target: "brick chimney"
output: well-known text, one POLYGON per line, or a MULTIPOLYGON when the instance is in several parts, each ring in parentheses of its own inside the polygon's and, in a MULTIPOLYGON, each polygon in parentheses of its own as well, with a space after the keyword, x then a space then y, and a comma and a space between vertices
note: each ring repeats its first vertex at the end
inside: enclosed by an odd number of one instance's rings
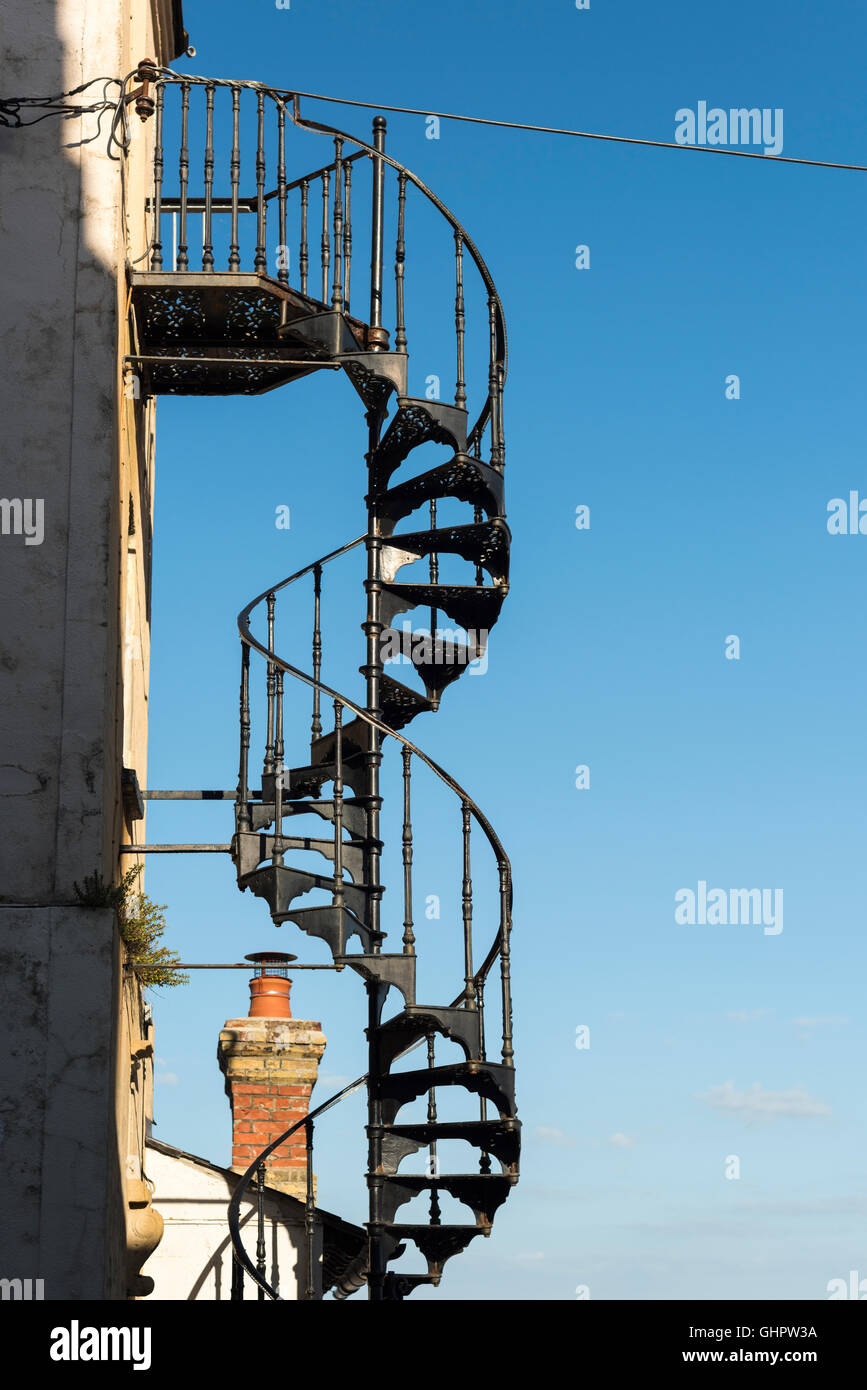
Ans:
MULTIPOLYGON (((308 1113, 310 1097, 326 1042, 319 1023, 292 1018, 289 1000, 291 985, 287 964, 297 957, 270 951, 245 957, 255 963, 256 974, 250 982, 251 1002, 248 1017, 228 1020, 219 1036, 218 1058, 233 1116, 232 1171, 244 1172, 259 1152, 275 1138, 308 1113)), ((305 1135, 303 1129, 267 1160, 267 1184, 302 1199, 306 1192, 306 1158, 305 1135)))

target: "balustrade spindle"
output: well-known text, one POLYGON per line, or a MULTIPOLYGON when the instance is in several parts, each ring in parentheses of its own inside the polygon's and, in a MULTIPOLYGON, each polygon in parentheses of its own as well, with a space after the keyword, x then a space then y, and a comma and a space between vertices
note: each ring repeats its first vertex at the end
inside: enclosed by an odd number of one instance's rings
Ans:
POLYGON ((371 262, 371 285, 369 323, 372 332, 370 336, 371 345, 374 351, 381 351, 387 343, 387 336, 382 327, 384 218, 384 182, 385 166, 381 155, 385 148, 386 122, 384 117, 378 116, 373 119, 373 144, 377 153, 373 159, 371 262))
POLYGON ((155 271, 163 268, 161 223, 162 207, 163 156, 163 121, 165 90, 164 83, 157 84, 155 112, 154 184, 153 210, 154 214, 152 247, 151 252, 151 269, 155 271))
POLYGON ((322 173, 322 222, 321 245, 322 287, 321 302, 326 305, 328 301, 330 256, 329 210, 330 192, 330 174, 327 170, 322 173))
POLYGON ((496 302, 492 295, 488 299, 489 313, 490 354, 489 363, 489 396, 491 407, 491 463, 495 466, 501 466, 504 460, 502 428, 502 371, 497 359, 497 335, 496 302))
MULTIPOLYGON (((480 1056, 483 1061, 486 1057, 484 1015, 484 991, 485 981, 480 979, 477 985, 477 993, 479 1017, 480 1039, 480 1056)), ((486 1149, 482 1146, 480 1154, 479 1167, 482 1174, 491 1173, 491 1159, 486 1149)), ((483 1124, 487 1122, 487 1101, 484 1096, 480 1096, 480 1119, 483 1124)))
POLYGON ((276 865, 282 865, 285 846, 283 838, 283 777, 284 771, 283 708, 283 696, 284 674, 281 669, 276 672, 276 719, 275 742, 275 814, 272 862, 276 865))
POLYGON ((465 312, 463 270, 463 238, 461 232, 455 230, 456 283, 455 313, 456 335, 457 367, 455 402, 456 407, 465 408, 467 398, 465 376, 465 312))
POLYGON ((333 906, 342 908, 344 901, 343 866, 342 857, 343 791, 342 768, 342 707, 338 699, 334 702, 335 722, 335 775, 333 785, 334 841, 334 873, 333 906))
POLYGON ((236 271, 240 268, 239 221, 240 151, 239 138, 240 88, 232 85, 233 124, 233 141, 230 166, 231 196, 231 232, 230 251, 228 265, 229 271, 236 271))
MULTIPOLYGON (((430 1225, 435 1226, 441 1225, 441 1212, 438 1191, 435 1186, 431 1189, 430 1204, 430 1225)), ((433 1179, 439 1176, 437 1148, 436 1140, 432 1138, 429 1145, 428 1173, 433 1179)), ((432 1087, 428 1093, 427 1121, 432 1125, 437 1121, 436 1092, 432 1087)), ((427 1056, 429 1069, 433 1069, 435 1065, 435 1035, 431 1032, 427 1037, 427 1056)))
MULTIPOLYGON (((266 274, 268 267, 266 244, 266 218, 265 185, 266 168, 264 138, 265 93, 259 89, 257 93, 257 143, 256 166, 257 208, 257 241, 254 262, 254 270, 258 273, 266 274)), ((285 243, 281 236, 280 253, 280 260, 284 260, 285 254, 284 249, 285 243)))
MULTIPOLYGON (((287 245, 287 192, 285 146, 285 105, 280 101, 277 108, 278 114, 278 166, 277 170, 278 190, 278 232, 281 249, 287 245)), ((278 281, 287 286, 289 282, 289 269, 285 262, 285 258, 281 254, 278 266, 278 281)))
POLYGON ((465 988, 466 1007, 475 1009, 477 1005, 473 975, 472 930, 473 909, 470 852, 471 822, 471 811, 469 803, 464 801, 462 805, 463 851, 462 910, 464 937, 465 967, 465 988))
MULTIPOLYGON (((437 585, 439 576, 438 559, 438 554, 432 550, 429 556, 429 579, 432 586, 437 585)), ((435 531, 437 527, 437 499, 431 498, 429 504, 430 530, 435 531)), ((432 606, 430 610, 431 628, 431 643, 435 640, 437 618, 438 610, 432 606)))
MULTIPOLYGON (((266 1166, 263 1160, 257 1167, 257 1243, 256 1250, 257 1272, 261 1279, 265 1280, 267 1271, 266 1260, 265 1225, 265 1186, 266 1166)), ((265 1301, 265 1293, 263 1288, 258 1287, 258 1301, 265 1301)))
POLYGON ((413 837, 411 815, 411 765, 412 751, 405 746, 402 750, 403 764, 403 781, 404 805, 402 843, 404 884, 404 913, 403 954, 415 955, 413 920, 412 870, 413 856, 413 837))
POLYGON ((214 112, 215 84, 210 82, 206 84, 206 139, 204 161, 205 205, 203 217, 203 242, 202 265, 203 271, 213 272, 215 263, 213 248, 212 207, 215 160, 214 141, 214 112))
POLYGON ((343 307, 342 277, 343 205, 344 192, 343 185, 343 167, 342 152, 343 142, 339 137, 334 140, 335 150, 334 200, 333 211, 334 270, 331 302, 334 309, 340 311, 343 307))
POLYGON ((243 1267, 237 1259, 233 1257, 232 1268, 231 1290, 230 1301, 243 1301, 244 1293, 244 1271, 243 1267))
POLYGON ((312 1121, 308 1119, 305 1123, 306 1155, 305 1235, 305 1247, 306 1281, 305 1298, 309 1301, 315 1299, 316 1291, 314 1254, 315 1224, 315 1202, 313 1160, 313 1136, 314 1126, 312 1121))
MULTIPOLYGON (((475 569, 475 580, 476 586, 483 586, 485 581, 483 566, 477 562, 475 569)), ((474 523, 478 525, 482 524, 484 517, 483 508, 477 504, 474 508, 474 523)))
MULTIPOLYGON (((274 771, 274 707, 276 684, 274 663, 270 658, 267 663, 266 691, 267 699, 266 742, 263 769, 263 777, 270 777, 274 771)), ((268 629, 268 651, 274 651, 274 613, 276 597, 273 592, 267 595, 268 629)))
POLYGON ((181 121, 181 139, 179 159, 180 203, 180 218, 179 237, 177 250, 176 267, 178 271, 185 271, 189 268, 187 222, 188 185, 189 179, 189 157, 188 136, 189 114, 190 84, 182 81, 181 88, 182 116, 181 121))
POLYGON ((322 733, 322 726, 320 714, 321 691, 319 685, 321 677, 322 655, 321 620, 321 592, 322 566, 318 564, 314 568, 314 624, 312 650, 314 686, 313 691, 313 705, 311 731, 311 754, 315 743, 322 733))
POLYGON ((406 248, 405 239, 405 219, 407 175, 401 170, 398 177, 399 192, 398 197, 398 228, 395 259, 396 309, 395 352, 407 354, 407 342, 405 318, 405 301, 404 297, 406 248))
POLYGON ((502 994, 503 1036, 502 1058, 503 1064, 510 1067, 514 1066, 512 1035, 512 1012, 510 978, 511 888, 509 871, 505 864, 500 864, 499 869, 500 891, 500 963, 502 994))
POLYGON ((246 643, 242 643, 242 659, 240 697, 240 748, 238 794, 239 829, 249 829, 251 825, 248 778, 250 735, 249 671, 250 667, 250 648, 246 643))
POLYGON ((343 241, 344 278, 344 311, 349 314, 350 296, 350 286, 352 243, 351 214, 351 189, 352 167, 350 163, 346 163, 344 167, 344 176, 345 198, 343 241))
POLYGON ((307 296, 308 290, 309 255, 308 250, 308 214, 309 192, 309 181, 305 178, 301 184, 301 236, 299 260, 299 266, 302 294, 307 296))

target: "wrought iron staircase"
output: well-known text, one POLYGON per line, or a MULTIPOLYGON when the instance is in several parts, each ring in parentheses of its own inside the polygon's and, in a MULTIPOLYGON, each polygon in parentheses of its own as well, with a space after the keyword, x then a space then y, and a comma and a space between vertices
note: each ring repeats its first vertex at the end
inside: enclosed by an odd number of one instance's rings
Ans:
MULTIPOLYGON (((206 80, 159 71, 156 82, 154 175, 149 269, 129 272, 137 356, 130 361, 146 394, 256 394, 322 369, 344 371, 363 402, 368 430, 366 532, 254 598, 241 613, 240 765, 231 851, 240 888, 264 899, 275 925, 289 923, 326 944, 336 966, 359 974, 368 994, 368 1073, 361 1079, 368 1087, 368 1247, 341 1283, 343 1295, 367 1283, 371 1299, 402 1298, 421 1283, 439 1284, 445 1262, 490 1229, 518 1176, 520 1125, 516 1115, 510 993, 511 873, 508 857, 487 818, 456 779, 401 733, 418 715, 435 711, 447 689, 482 657, 508 591, 509 532, 504 513, 503 393, 508 356, 502 307, 488 268, 458 220, 419 179, 385 152, 385 120, 375 118, 371 143, 301 117, 299 98, 251 84, 206 80), (413 911, 414 771, 421 765, 453 795, 460 862, 460 992, 448 1004, 419 1002, 421 953, 413 911), (452 237, 456 390, 452 402, 409 395, 405 301, 408 189, 434 209, 452 237), (363 694, 354 700, 323 681, 322 586, 334 563, 366 551, 363 694), (389 949, 384 913, 382 814, 386 753, 401 753, 392 767, 402 819, 400 944, 389 949), (281 598, 312 578, 311 671, 290 663, 276 648, 281 598), (367 323, 350 314, 354 192, 358 200, 359 174, 369 175, 361 194, 372 233, 367 323), (480 965, 474 948, 473 828, 489 851, 495 877, 493 939, 480 965), (312 689, 311 738, 298 767, 285 766, 285 676, 312 689), (482 312, 483 371, 479 413, 470 425, 466 360, 468 267, 482 312), (332 142, 333 157, 298 179, 287 181, 287 134, 291 130, 302 144, 332 142), (393 293, 386 294, 383 274, 388 177, 393 176, 396 226, 393 293), (495 1061, 487 1053, 485 988, 497 974, 500 1045, 495 1061), (228 196, 214 191, 221 122, 231 140, 228 196), (441 1171, 442 1146, 458 1140, 473 1158, 456 1172, 441 1171), (413 474, 413 452, 432 442, 447 449, 446 459, 413 474), (255 195, 240 196, 242 154, 255 146, 255 195), (442 1094, 463 1096, 471 1108, 459 1119, 438 1118, 442 1094), (389 1270, 412 1243, 427 1268, 420 1274, 389 1270), (262 785, 251 787, 253 724, 261 725, 262 785), (191 270, 190 227, 201 215, 201 269, 191 270), (400 656, 421 687, 395 680, 384 667, 400 656), (269 213, 276 221, 279 268, 269 275, 269 213), (264 702, 257 717, 253 657, 263 660, 264 702), (473 1220, 443 1219, 445 1198, 459 1202, 473 1220), (166 148, 177 148, 177 182, 166 188, 166 148), (421 610, 423 628, 393 627, 396 616, 421 610), (424 1065, 403 1071, 398 1060, 423 1046, 424 1065), (428 1155, 422 1174, 401 1166, 421 1150, 428 1155), (311 269, 314 210, 319 252, 314 284, 311 269), (290 223, 298 250, 294 285, 288 243, 290 223), (217 219, 228 268, 217 270, 217 219), (198 151, 203 178, 191 187, 190 169, 198 151), (311 853, 322 857, 321 872, 297 862, 311 853), (173 250, 167 267, 168 228, 174 224, 173 250), (458 633, 438 626, 442 614, 458 627, 458 633), (456 503, 471 510, 455 523, 456 503)), ((231 1228, 237 1262, 269 1297, 277 1296, 244 1250, 238 1220, 240 1199, 267 1156, 304 1125, 311 1155, 313 1120, 352 1088, 317 1108, 255 1159, 237 1188, 231 1228)))

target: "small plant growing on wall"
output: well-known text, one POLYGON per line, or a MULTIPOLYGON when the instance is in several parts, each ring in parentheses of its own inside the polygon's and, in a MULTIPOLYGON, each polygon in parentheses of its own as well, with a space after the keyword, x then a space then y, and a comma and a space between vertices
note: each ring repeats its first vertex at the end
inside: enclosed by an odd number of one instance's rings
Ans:
POLYGON ((79 904, 91 908, 111 908, 116 912, 119 930, 131 964, 150 967, 142 974, 142 983, 147 987, 174 987, 188 983, 189 976, 176 968, 177 952, 158 944, 167 928, 164 906, 156 904, 142 892, 135 892, 134 887, 142 867, 139 863, 126 871, 119 884, 107 884, 99 873, 85 876, 83 887, 76 882, 73 886, 79 904))

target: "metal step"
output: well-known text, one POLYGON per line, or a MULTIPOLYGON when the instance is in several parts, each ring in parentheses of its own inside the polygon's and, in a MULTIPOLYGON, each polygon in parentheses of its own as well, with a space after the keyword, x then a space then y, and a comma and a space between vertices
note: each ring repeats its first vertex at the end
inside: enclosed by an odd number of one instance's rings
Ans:
POLYGON ((463 1140, 485 1153, 493 1155, 508 1171, 517 1175, 520 1152, 520 1122, 516 1119, 501 1119, 452 1122, 439 1121, 413 1124, 393 1125, 382 1128, 382 1170, 384 1174, 396 1174, 401 1161, 406 1157, 441 1140, 463 1140))
POLYGON ((398 613, 418 607, 432 608, 445 613, 463 628, 478 633, 489 632, 496 622, 508 591, 506 584, 496 587, 420 584, 390 582, 382 585, 381 616, 384 623, 390 623, 398 613))
POLYGON ((362 345, 356 337, 342 312, 331 308, 289 320, 279 325, 278 334, 282 341, 291 340, 299 341, 310 347, 318 358, 333 358, 346 354, 358 352, 362 345))
POLYGON ((325 940, 336 962, 345 956, 348 943, 355 934, 359 937, 364 952, 371 949, 373 933, 347 909, 333 906, 294 909, 285 914, 284 921, 293 923, 309 936, 325 940))
POLYGON ((479 1011, 457 1007, 443 1007, 414 1004, 380 1025, 377 1031, 379 1070, 383 1073, 389 1071, 394 1060, 411 1045, 432 1033, 438 1033, 456 1042, 462 1047, 467 1058, 479 1058, 481 1050, 481 1021, 479 1011))
POLYGON ((476 1236, 489 1234, 489 1229, 477 1226, 455 1225, 432 1226, 428 1225, 390 1224, 387 1229, 391 1235, 399 1241, 412 1240, 428 1263, 428 1273, 438 1281, 447 1260, 464 1251, 476 1236))
POLYGON ((399 653, 409 659, 424 684, 426 696, 434 710, 438 708, 442 691, 465 673, 471 663, 483 654, 486 642, 479 639, 471 649, 466 644, 444 638, 441 631, 432 637, 426 628, 416 631, 387 627, 380 634, 381 657, 384 661, 399 653))
POLYGON ((381 985, 386 992, 392 986, 398 989, 403 995, 407 1005, 413 1004, 415 997, 416 959, 415 955, 379 953, 359 955, 347 954, 341 957, 337 963, 344 964, 355 970, 366 980, 381 985))
POLYGON ((490 466, 464 453, 457 453, 452 460, 389 489, 380 496, 366 499, 375 503, 383 535, 391 535, 395 524, 429 500, 452 497, 484 508, 489 518, 502 515, 504 507, 504 482, 502 474, 490 466))
MULTIPOLYGON (((273 859, 277 836, 273 834, 241 831, 235 835, 232 855, 240 878, 250 874, 264 861, 273 859)), ((315 851, 333 862, 335 854, 335 838, 325 839, 282 835, 281 839, 282 853, 288 853, 294 850, 315 851)), ((364 871, 364 848, 350 841, 342 841, 342 866, 354 884, 360 884, 364 871)))
MULTIPOLYGON (((334 879, 289 866, 272 864, 257 869, 238 878, 239 886, 242 890, 247 889, 268 902, 273 920, 277 926, 290 917, 291 905, 295 900, 316 888, 331 893, 334 887, 334 879)), ((369 897, 374 890, 369 886, 351 884, 345 881, 342 886, 345 905, 361 923, 369 927, 369 897)))
POLYGON ((391 583, 399 569, 408 562, 407 556, 421 557, 430 554, 455 553, 468 561, 485 568, 495 583, 505 583, 508 578, 511 533, 504 519, 495 518, 486 522, 393 535, 390 544, 383 546, 381 553, 381 574, 385 583, 391 583))
POLYGON ((434 1089, 450 1085, 458 1085, 490 1101, 496 1106, 501 1119, 514 1119, 516 1112, 514 1093, 514 1070, 497 1063, 475 1060, 400 1073, 392 1073, 377 1080, 377 1093, 382 1103, 383 1124, 392 1125, 398 1112, 403 1106, 434 1089))
POLYGON ((433 1176, 401 1173, 397 1175, 379 1175, 383 1185, 383 1219, 391 1223, 399 1207, 409 1202, 425 1190, 446 1192, 473 1211, 477 1226, 489 1229, 499 1208, 507 1199, 512 1188, 517 1182, 517 1176, 512 1174, 454 1174, 433 1176))
MULTIPOLYGON (((356 841, 370 844, 365 835, 367 820, 364 800, 352 797, 341 801, 343 829, 356 841)), ((283 818, 297 817, 306 814, 315 814, 322 820, 333 822, 334 814, 334 801, 330 800, 293 801, 283 803, 283 818)), ((273 823, 275 815, 275 806, 273 802, 250 804, 252 827, 254 831, 265 829, 273 823)), ((382 842, 376 841, 380 848, 382 842)))
POLYGON ((426 442, 432 441, 450 446, 457 454, 466 453, 467 413, 465 409, 426 399, 399 397, 398 409, 381 440, 369 459, 372 494, 378 495, 385 490, 391 476, 413 449, 426 442))
POLYGON ((341 357, 341 364, 368 411, 383 411, 393 390, 400 397, 406 395, 407 359, 404 353, 374 352, 354 352, 341 357))

